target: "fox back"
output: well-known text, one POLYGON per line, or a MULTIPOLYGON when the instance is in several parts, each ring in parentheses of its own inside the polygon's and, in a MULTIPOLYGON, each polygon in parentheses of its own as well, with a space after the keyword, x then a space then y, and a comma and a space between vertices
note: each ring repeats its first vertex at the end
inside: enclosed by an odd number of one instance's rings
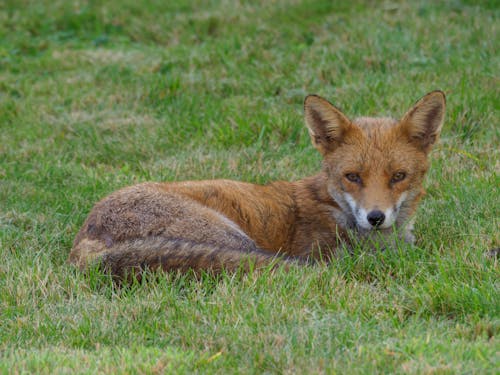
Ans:
POLYGON ((428 154, 440 134, 445 110, 445 97, 441 91, 434 91, 423 97, 400 119, 362 117, 352 120, 323 98, 313 95, 306 97, 304 104, 305 120, 312 142, 323 157, 322 169, 318 174, 295 182, 279 181, 264 186, 227 180, 196 181, 140 184, 117 191, 96 204, 76 237, 69 260, 84 269, 96 261, 116 276, 127 272, 138 273, 144 268, 171 270, 215 270, 266 265, 270 263, 301 264, 315 258, 330 260, 339 247, 349 247, 353 240, 398 236, 409 242, 413 242, 412 217, 424 192, 422 185, 428 166, 428 154))

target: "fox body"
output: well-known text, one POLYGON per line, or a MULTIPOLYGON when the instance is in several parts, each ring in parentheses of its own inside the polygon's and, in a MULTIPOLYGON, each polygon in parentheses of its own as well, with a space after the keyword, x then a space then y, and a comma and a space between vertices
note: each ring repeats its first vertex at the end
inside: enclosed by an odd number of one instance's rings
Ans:
POLYGON ((329 260, 338 248, 351 245, 353 240, 396 234, 412 243, 411 220, 423 191, 422 182, 428 167, 428 154, 439 135, 444 118, 445 98, 441 91, 434 91, 423 97, 400 119, 362 117, 351 121, 338 109, 321 97, 313 95, 307 96, 304 103, 305 121, 313 144, 323 156, 322 170, 316 175, 295 182, 277 181, 264 186, 227 180, 219 180, 140 184, 116 191, 96 204, 75 239, 69 260, 83 269, 98 261, 114 275, 140 271, 144 268, 171 270, 233 270, 245 264, 266 265, 278 259, 280 263, 301 263, 312 258, 329 260))

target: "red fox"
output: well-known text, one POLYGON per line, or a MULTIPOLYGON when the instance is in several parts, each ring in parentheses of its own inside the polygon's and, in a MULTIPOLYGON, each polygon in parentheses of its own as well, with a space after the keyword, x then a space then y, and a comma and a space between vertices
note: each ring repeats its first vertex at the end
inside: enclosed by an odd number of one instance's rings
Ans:
POLYGON ((138 274, 144 269, 212 271, 235 270, 247 259, 256 267, 270 264, 277 259, 277 263, 299 264, 315 258, 330 261, 340 248, 349 248, 353 240, 374 236, 399 234, 406 242, 413 242, 411 219, 424 192, 422 182, 429 165, 428 156, 441 131, 445 110, 445 94, 440 91, 433 91, 422 98, 400 119, 363 117, 351 120, 328 101, 316 95, 308 95, 304 100, 305 121, 313 144, 323 157, 322 169, 318 174, 295 182, 277 181, 264 186, 227 180, 216 180, 158 183, 150 182, 124 188, 113 193, 95 205, 75 239, 68 261, 84 269, 97 262, 114 275, 119 276, 129 272, 138 274))

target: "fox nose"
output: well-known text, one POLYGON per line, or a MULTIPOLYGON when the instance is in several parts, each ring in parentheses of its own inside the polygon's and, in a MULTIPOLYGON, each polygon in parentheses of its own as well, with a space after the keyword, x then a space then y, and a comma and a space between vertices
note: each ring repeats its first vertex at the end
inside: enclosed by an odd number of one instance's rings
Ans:
POLYGON ((379 226, 383 223, 385 219, 385 215, 382 211, 378 210, 373 210, 367 215, 367 219, 370 224, 374 227, 378 227, 379 226))

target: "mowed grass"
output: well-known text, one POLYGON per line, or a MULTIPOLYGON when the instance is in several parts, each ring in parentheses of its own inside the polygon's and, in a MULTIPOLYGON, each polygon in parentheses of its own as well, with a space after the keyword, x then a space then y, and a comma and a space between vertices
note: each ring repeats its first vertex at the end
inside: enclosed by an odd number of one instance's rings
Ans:
POLYGON ((499 77, 500 67, 499 8, 494 1, 335 2, 323 1, 107 1, 6 1, 0 2, 0 370, 5 373, 367 373, 496 374, 500 367, 500 285, 498 259, 485 257, 485 251, 499 246, 499 77), (432 168, 426 182, 427 194, 417 214, 417 244, 378 254, 361 251, 330 264, 282 271, 230 275, 152 275, 140 283, 117 289, 106 275, 93 272, 85 276, 65 263, 74 237, 94 202, 118 188, 142 181, 227 178, 263 183, 277 179, 293 180, 318 172, 321 159, 310 144, 302 119, 302 101, 308 92, 323 95, 351 115, 402 115, 421 95, 438 88, 447 92, 448 108, 442 139, 432 154, 432 168))

